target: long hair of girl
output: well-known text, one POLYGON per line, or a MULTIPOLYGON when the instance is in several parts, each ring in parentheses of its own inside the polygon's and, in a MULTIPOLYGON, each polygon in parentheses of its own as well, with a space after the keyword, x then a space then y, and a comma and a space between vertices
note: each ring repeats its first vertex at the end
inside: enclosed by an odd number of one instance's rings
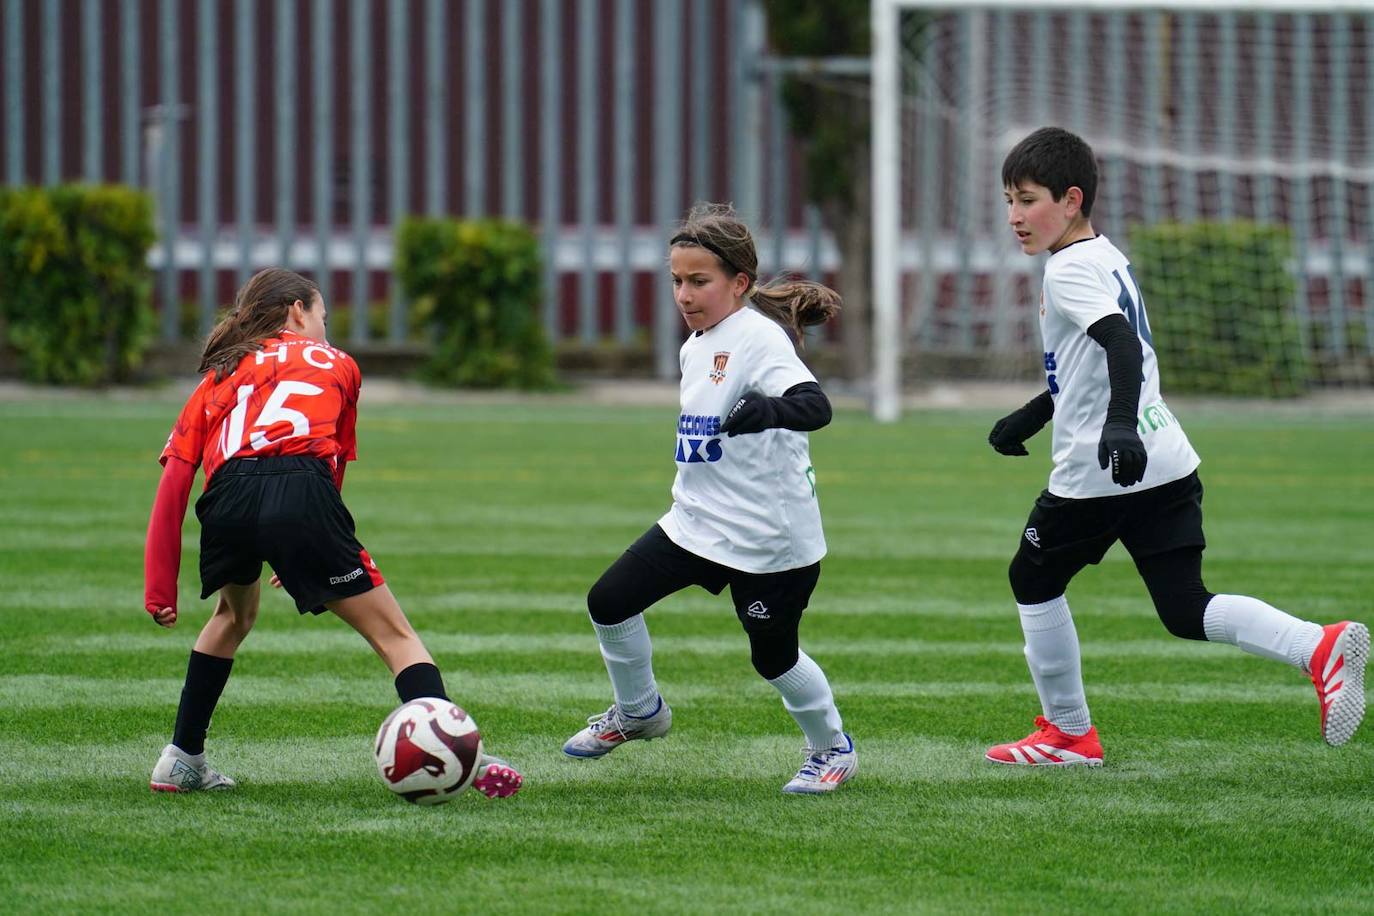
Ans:
POLYGON ((262 342, 275 336, 285 328, 290 306, 296 301, 302 301, 307 310, 312 309, 319 295, 319 289, 315 283, 295 272, 281 268, 267 268, 253 275, 238 291, 233 305, 208 335, 198 371, 204 373, 214 369, 217 382, 232 373, 244 356, 261 349, 262 342))

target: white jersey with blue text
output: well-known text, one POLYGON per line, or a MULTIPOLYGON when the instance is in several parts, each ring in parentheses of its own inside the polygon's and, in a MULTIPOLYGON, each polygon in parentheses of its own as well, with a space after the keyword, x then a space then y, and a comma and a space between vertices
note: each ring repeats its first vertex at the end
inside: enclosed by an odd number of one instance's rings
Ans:
POLYGON ((1126 494, 1155 487, 1186 477, 1201 463, 1177 419, 1173 416, 1161 396, 1157 363, 1143 299, 1127 258, 1103 235, 1069 244, 1050 256, 1045 265, 1040 321, 1048 386, 1054 401, 1053 434, 1053 469, 1047 487, 1052 494, 1072 499, 1126 494), (1149 458, 1143 481, 1126 489, 1112 482, 1110 471, 1099 466, 1098 447, 1111 391, 1105 350, 1085 333, 1089 327, 1106 316, 1123 314, 1140 338, 1143 356, 1143 374, 1137 428, 1149 458))
POLYGON ((658 523, 673 543, 694 554, 736 570, 751 573, 769 573, 810 566, 826 554, 807 433, 780 429, 728 437, 720 432, 720 424, 741 395, 753 391, 769 397, 779 396, 795 385, 817 380, 796 354, 792 341, 780 325, 747 306, 706 331, 692 334, 681 347, 681 411, 678 419, 675 454, 677 473, 672 489, 673 505, 658 523))

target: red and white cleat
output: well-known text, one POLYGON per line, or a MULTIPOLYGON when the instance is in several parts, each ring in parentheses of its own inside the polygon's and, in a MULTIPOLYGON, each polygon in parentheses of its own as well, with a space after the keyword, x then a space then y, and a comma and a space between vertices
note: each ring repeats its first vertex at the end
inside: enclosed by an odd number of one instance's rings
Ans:
POLYGON ((1067 766, 1080 765, 1097 767, 1103 764, 1103 752, 1095 726, 1083 735, 1068 735, 1041 715, 1034 720, 1038 729, 1020 741, 995 746, 986 751, 986 760, 1001 764, 1031 766, 1067 766))
POLYGON ((1351 738, 1361 722, 1365 713, 1364 670, 1369 655, 1370 637, 1368 628, 1364 624, 1345 621, 1323 627, 1324 635, 1308 664, 1321 706, 1321 726, 1323 739, 1331 746, 1341 746, 1351 738))
POLYGON ((505 761, 495 757, 484 755, 480 765, 481 772, 472 784, 472 788, 491 798, 503 798, 515 795, 523 785, 523 776, 505 761))

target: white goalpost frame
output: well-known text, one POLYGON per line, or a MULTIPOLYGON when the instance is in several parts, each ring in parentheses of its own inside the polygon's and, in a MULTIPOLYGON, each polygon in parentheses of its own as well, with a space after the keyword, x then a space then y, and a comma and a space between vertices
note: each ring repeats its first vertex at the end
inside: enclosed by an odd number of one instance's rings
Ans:
POLYGON ((880 422, 895 422, 901 415, 901 355, 903 348, 900 291, 900 115, 900 17, 903 10, 953 11, 1040 10, 1051 12, 1202 12, 1211 14, 1233 12, 1316 13, 1371 13, 1371 0, 1339 0, 1335 3, 1310 0, 1127 0, 871 0, 871 57, 872 177, 873 290, 872 414, 880 422))

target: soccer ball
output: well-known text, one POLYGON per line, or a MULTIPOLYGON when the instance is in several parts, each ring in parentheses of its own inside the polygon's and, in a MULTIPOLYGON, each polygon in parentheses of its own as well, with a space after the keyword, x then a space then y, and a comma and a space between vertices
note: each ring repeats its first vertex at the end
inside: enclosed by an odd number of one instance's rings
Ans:
POLYGON ((434 805, 446 802, 470 786, 475 778, 483 752, 481 738, 475 722, 463 709, 446 700, 434 698, 419 698, 399 706, 382 723, 376 738, 375 757, 379 773, 390 790, 410 802, 423 805, 434 805))

